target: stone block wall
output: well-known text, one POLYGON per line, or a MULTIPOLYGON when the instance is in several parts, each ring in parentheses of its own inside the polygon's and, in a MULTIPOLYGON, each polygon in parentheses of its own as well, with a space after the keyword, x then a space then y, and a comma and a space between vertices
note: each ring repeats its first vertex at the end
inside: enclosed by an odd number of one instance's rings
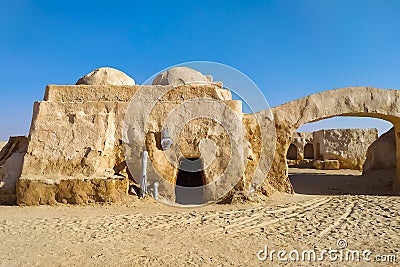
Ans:
POLYGON ((314 158, 322 160, 338 160, 341 169, 350 169, 361 170, 366 158, 368 147, 377 139, 378 135, 377 129, 328 129, 314 132, 313 136, 315 152, 314 158))
MULTIPOLYGON (((204 180, 213 186, 209 192, 211 198, 226 186, 215 181, 230 165, 231 173, 224 174, 239 180, 238 184, 232 184, 239 190, 248 190, 251 186, 251 179, 260 158, 258 150, 260 144, 246 138, 260 139, 257 122, 250 118, 244 119, 240 101, 232 100, 230 92, 222 88, 220 84, 203 85, 166 86, 152 85, 49 85, 46 89, 44 100, 34 104, 33 116, 27 149, 24 159, 21 174, 16 187, 18 205, 30 205, 63 203, 82 204, 100 201, 117 201, 127 194, 129 183, 124 151, 128 145, 132 165, 129 169, 131 177, 138 183, 140 179, 141 167, 141 154, 145 148, 149 153, 149 158, 154 169, 149 168, 149 177, 155 177, 155 171, 162 176, 160 192, 166 192, 163 197, 174 201, 174 191, 178 170, 166 157, 166 153, 160 147, 160 134, 163 128, 163 122, 171 111, 194 98, 210 99, 227 107, 225 111, 235 114, 235 118, 239 119, 239 124, 235 123, 222 113, 223 122, 237 132, 229 136, 230 132, 208 118, 201 118, 190 121, 181 129, 175 129, 175 124, 170 125, 171 131, 180 130, 180 134, 172 141, 176 147, 172 146, 168 153, 173 154, 179 146, 182 155, 175 154, 175 159, 186 158, 202 158, 208 166, 204 171, 204 180), (146 105, 150 99, 160 95, 158 104, 152 108, 148 118, 135 118, 135 124, 140 120, 145 120, 145 135, 144 144, 126 143, 123 136, 123 127, 129 105, 146 105), (140 89, 138 103, 130 103, 133 95, 140 89), (207 145, 202 147, 200 141, 204 139, 213 142, 216 147, 207 145), (216 157, 208 159, 206 155, 215 153, 216 157), (249 128, 249 123, 256 128, 249 128), (229 158, 235 153, 236 158, 229 158)), ((213 115, 221 111, 217 108, 201 102, 193 103, 198 106, 191 110, 199 111, 203 109, 213 115)), ((184 108, 176 117, 176 124, 181 123, 192 111, 184 108)), ((264 179, 267 174, 265 170, 261 174, 260 178, 264 179)))

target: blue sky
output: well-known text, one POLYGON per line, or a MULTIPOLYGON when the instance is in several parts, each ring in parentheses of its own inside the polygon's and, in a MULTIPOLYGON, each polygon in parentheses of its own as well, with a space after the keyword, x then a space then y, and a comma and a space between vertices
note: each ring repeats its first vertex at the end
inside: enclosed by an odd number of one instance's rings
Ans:
MULTIPOLYGON (((0 16, 0 91, 0 140, 6 140, 8 136, 28 133, 32 113, 33 101, 42 100, 46 84, 74 84, 78 78, 96 68, 103 66, 111 66, 124 71, 140 83, 160 70, 179 63, 196 60, 217 61, 231 66, 247 74, 263 91, 270 105, 274 106, 307 95, 329 89, 358 85, 365 85, 383 88, 400 88, 400 0, 327 1, 316 0, 242 1, 91 1, 14 1, 1 1, 0 16)), ((323 121, 326 128, 351 126, 389 128, 389 124, 363 119, 335 119, 323 121)))

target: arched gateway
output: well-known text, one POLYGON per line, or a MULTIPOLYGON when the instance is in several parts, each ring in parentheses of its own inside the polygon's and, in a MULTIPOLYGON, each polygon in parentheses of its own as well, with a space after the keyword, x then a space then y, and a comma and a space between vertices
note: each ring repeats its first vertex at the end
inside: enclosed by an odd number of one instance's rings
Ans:
POLYGON ((382 119, 391 122, 395 127, 397 175, 393 182, 393 186, 396 191, 400 191, 400 90, 387 90, 370 87, 350 87, 339 89, 326 91, 315 94, 272 108, 278 139, 277 137, 276 151, 274 157, 274 161, 266 179, 261 189, 268 190, 271 186, 281 191, 294 192, 288 179, 288 167, 286 161, 286 155, 290 145, 290 140, 295 130, 307 123, 338 116, 370 117, 382 119))

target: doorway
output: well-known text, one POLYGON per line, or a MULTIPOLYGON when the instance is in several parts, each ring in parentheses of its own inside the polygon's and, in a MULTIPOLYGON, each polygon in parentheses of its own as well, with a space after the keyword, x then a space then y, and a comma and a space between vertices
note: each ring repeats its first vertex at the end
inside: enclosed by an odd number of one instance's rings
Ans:
POLYGON ((290 160, 297 160, 297 155, 298 153, 297 148, 294 144, 290 144, 287 154, 287 159, 290 160))
POLYGON ((313 144, 309 143, 307 143, 304 148, 304 159, 314 159, 314 149, 313 144))
POLYGON ((204 190, 203 185, 205 185, 204 180, 203 165, 203 161, 199 158, 182 158, 179 162, 179 168, 176 183, 175 191, 176 199, 176 203, 183 204, 204 204, 204 190))

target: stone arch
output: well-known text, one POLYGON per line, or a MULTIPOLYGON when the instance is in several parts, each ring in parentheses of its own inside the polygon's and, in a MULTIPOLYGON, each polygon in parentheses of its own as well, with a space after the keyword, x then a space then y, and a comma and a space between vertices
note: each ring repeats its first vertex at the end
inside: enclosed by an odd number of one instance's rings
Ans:
POLYGON ((397 174, 393 182, 393 186, 396 191, 400 191, 400 90, 389 90, 370 87, 349 87, 338 89, 325 91, 292 101, 276 107, 272 108, 278 138, 273 163, 267 177, 264 182, 261 190, 268 191, 271 186, 280 191, 293 192, 293 189, 288 179, 288 167, 284 156, 287 152, 293 132, 304 124, 338 116, 371 117, 386 120, 392 123, 395 127, 396 139, 396 154, 397 174))
POLYGON ((296 145, 292 144, 291 143, 288 149, 286 158, 289 160, 297 160, 298 158, 298 149, 296 145))
POLYGON ((312 143, 307 143, 304 147, 304 159, 314 159, 314 147, 312 143))

